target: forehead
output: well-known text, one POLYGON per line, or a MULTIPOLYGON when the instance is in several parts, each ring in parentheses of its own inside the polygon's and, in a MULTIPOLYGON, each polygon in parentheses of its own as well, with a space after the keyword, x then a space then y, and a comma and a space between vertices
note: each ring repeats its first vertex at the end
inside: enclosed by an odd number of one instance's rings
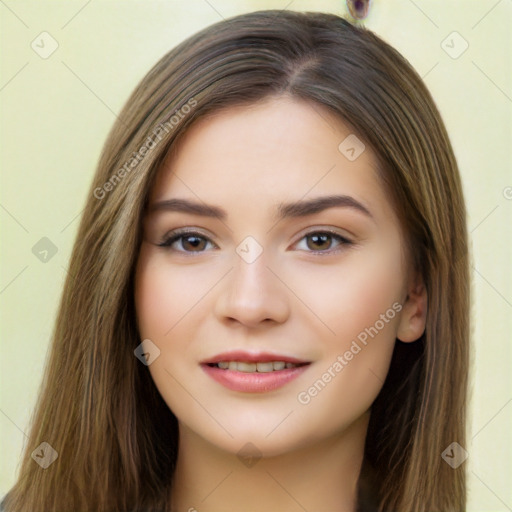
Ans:
POLYGON ((229 108, 197 121, 180 140, 160 169, 153 187, 150 201, 154 202, 174 197, 186 197, 201 201, 220 204, 229 210, 230 205, 237 209, 256 209, 287 201, 324 194, 349 194, 364 203, 372 203, 374 208, 389 212, 390 207, 378 175, 378 165, 375 155, 341 120, 322 105, 286 97, 267 99, 252 105, 229 108))

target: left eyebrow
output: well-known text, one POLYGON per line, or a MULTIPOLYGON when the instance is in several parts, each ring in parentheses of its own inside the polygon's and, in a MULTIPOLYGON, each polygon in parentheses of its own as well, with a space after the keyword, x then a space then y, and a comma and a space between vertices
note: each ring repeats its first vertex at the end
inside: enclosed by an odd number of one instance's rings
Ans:
POLYGON ((278 207, 278 218, 283 219, 289 217, 301 217, 311 215, 333 207, 341 207, 350 208, 360 212, 372 219, 374 218, 369 209, 353 197, 346 195, 330 195, 303 201, 303 200, 285 204, 281 203, 278 207))

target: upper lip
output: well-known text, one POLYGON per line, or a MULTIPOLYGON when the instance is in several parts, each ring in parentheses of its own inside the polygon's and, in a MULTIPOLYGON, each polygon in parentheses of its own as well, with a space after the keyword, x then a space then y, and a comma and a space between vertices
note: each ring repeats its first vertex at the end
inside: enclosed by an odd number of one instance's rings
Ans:
POLYGON ((201 361, 201 364, 209 364, 229 361, 233 361, 253 363, 262 362, 281 361, 299 364, 300 363, 309 363, 309 361, 303 360, 297 358, 275 353, 262 352, 252 353, 240 350, 235 351, 231 351, 218 354, 210 358, 201 361))

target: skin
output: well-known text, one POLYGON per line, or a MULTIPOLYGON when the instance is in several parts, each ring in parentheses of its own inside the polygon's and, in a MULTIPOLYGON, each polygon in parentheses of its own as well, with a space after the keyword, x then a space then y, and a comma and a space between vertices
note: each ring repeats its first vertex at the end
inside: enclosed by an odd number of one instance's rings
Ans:
POLYGON ((322 107, 285 96, 223 111, 195 123, 164 163, 152 189, 136 273, 135 301, 141 339, 151 339, 161 353, 148 368, 160 393, 179 421, 180 439, 177 467, 172 491, 173 510, 206 512, 259 511, 355 512, 356 489, 371 406, 386 377, 396 337, 405 342, 416 341, 424 331, 427 299, 424 287, 407 263, 403 232, 377 173, 377 160, 368 146, 358 158, 351 162, 337 147, 352 131, 322 107), (210 378, 198 363, 217 354, 236 349, 287 355, 311 362, 305 373, 275 391, 256 393, 231 391, 210 378), (359 334, 378 320, 395 302, 402 307, 384 326, 306 405, 298 400, 299 393, 307 391, 350 346, 359 334), (348 195, 367 208, 371 216, 353 207, 336 206, 308 215, 277 220, 277 207, 281 204, 335 195, 348 195), (174 197, 225 209, 224 220, 186 212, 151 210, 153 205, 174 197), (263 248, 260 257, 248 264, 235 249, 249 235, 263 248), (192 228, 202 239, 180 238, 167 248, 157 245, 177 228, 192 228), (258 453, 248 468, 237 455, 249 441, 258 453), (351 242, 346 244, 334 236, 319 240, 311 236, 327 229, 351 242))

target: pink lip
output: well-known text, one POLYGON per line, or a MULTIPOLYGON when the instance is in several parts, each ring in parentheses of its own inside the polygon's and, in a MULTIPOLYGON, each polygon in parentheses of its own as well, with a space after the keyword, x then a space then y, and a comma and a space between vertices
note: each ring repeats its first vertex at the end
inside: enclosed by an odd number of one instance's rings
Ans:
POLYGON ((219 354, 200 362, 203 364, 218 363, 224 361, 254 362, 258 362, 281 361, 299 364, 302 363, 308 363, 309 361, 297 359, 297 358, 287 356, 280 354, 274 354, 266 352, 255 353, 251 353, 244 351, 239 350, 235 351, 231 351, 219 354))
POLYGON ((201 368, 213 379, 224 386, 232 390, 250 393, 258 393, 271 391, 280 388, 303 373, 309 365, 275 371, 267 373, 249 373, 209 366, 202 363, 201 368))

